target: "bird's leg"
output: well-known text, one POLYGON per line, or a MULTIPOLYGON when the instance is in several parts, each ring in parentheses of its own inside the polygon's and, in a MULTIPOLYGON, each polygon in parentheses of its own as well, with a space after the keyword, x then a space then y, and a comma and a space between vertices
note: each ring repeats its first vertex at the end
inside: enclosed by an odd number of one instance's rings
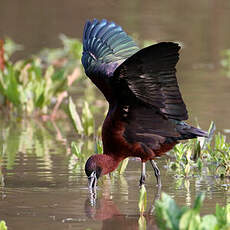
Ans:
POLYGON ((145 162, 142 162, 141 167, 141 173, 140 182, 140 186, 141 186, 145 183, 146 173, 145 162))
POLYGON ((159 168, 157 166, 156 162, 154 160, 150 160, 150 162, 154 170, 155 175, 157 180, 157 184, 160 188, 161 187, 161 183, 160 172, 159 168))

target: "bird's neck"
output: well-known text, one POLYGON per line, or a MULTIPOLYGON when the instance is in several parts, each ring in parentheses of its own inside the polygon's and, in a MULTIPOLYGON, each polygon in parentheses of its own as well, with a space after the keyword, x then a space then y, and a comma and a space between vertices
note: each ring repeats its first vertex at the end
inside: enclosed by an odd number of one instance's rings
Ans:
POLYGON ((102 170, 102 175, 105 175, 113 171, 117 168, 119 164, 124 158, 120 157, 116 157, 115 155, 102 154, 98 154, 94 156, 96 156, 96 159, 97 165, 101 166, 102 170))

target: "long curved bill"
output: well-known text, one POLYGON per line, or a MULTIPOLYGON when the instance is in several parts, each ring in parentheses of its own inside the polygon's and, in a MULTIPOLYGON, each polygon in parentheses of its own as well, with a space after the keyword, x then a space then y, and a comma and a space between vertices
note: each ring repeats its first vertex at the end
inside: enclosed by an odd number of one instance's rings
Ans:
POLYGON ((92 172, 90 176, 88 178, 88 186, 90 191, 95 192, 96 192, 97 181, 96 172, 92 172))

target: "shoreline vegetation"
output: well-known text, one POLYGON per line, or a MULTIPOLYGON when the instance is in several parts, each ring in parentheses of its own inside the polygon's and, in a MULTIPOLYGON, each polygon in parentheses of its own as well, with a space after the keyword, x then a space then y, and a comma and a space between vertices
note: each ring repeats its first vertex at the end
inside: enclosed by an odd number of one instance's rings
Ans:
POLYGON ((63 101, 68 95, 68 90, 73 83, 78 79, 82 77, 82 71, 80 61, 82 50, 82 45, 80 41, 68 37, 62 34, 60 38, 63 44, 63 48, 51 49, 44 49, 39 53, 24 60, 19 60, 13 63, 11 60, 12 55, 17 51, 21 50, 22 46, 15 43, 8 38, 4 41, 0 39, 0 110, 15 113, 19 116, 28 116, 35 117, 40 116, 44 119, 54 119, 59 115, 58 111, 63 101))

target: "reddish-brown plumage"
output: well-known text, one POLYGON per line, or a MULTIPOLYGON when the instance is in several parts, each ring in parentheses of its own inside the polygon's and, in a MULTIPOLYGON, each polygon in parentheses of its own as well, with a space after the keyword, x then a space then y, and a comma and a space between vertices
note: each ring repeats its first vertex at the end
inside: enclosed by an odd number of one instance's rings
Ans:
POLYGON ((124 133, 126 124, 120 120, 120 110, 115 104, 112 108, 112 105, 104 122, 102 132, 102 138, 103 144, 104 154, 100 155, 94 155, 90 158, 91 166, 94 164, 98 166, 102 169, 101 175, 104 175, 113 171, 117 168, 120 162, 124 159, 128 157, 137 157, 141 158, 142 162, 145 162, 149 160, 153 159, 157 156, 161 156, 162 155, 174 147, 177 142, 174 142, 170 144, 162 144, 161 148, 155 151, 149 148, 141 143, 136 142, 132 143, 128 143, 124 136, 124 133))
POLYGON ((105 175, 115 170, 118 166, 118 164, 125 158, 119 158, 114 155, 100 154, 94 154, 96 155, 92 155, 88 160, 86 164, 86 167, 90 168, 95 169, 96 173, 97 171, 98 176, 103 175, 105 175))
POLYGON ((141 161, 146 161, 150 158, 154 158, 156 156, 155 155, 153 151, 150 153, 146 153, 138 142, 132 143, 132 144, 127 142, 127 141, 124 137, 124 133, 126 124, 119 119, 121 119, 119 111, 119 109, 116 105, 111 108, 110 109, 106 118, 103 125, 102 133, 102 137, 104 153, 113 157, 114 161, 119 161, 119 162, 127 157, 139 157, 143 160, 141 161))

